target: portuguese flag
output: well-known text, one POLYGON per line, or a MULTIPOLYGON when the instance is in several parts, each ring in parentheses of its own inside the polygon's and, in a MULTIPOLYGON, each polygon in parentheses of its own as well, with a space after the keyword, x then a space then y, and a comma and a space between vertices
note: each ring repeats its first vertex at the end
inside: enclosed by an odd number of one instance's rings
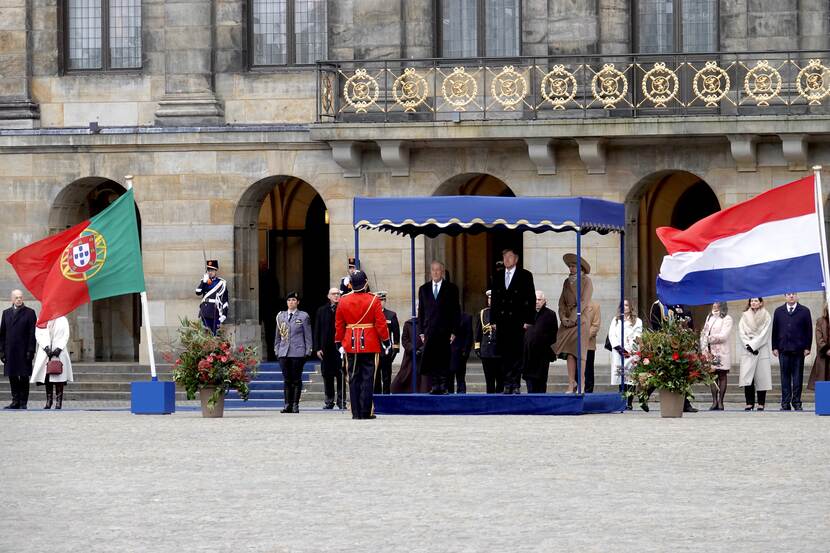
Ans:
POLYGON ((58 234, 46 238, 20 249, 7 258, 25 286, 42 304, 37 325, 43 328, 48 321, 69 313, 79 306, 94 300, 120 295, 145 291, 145 285, 135 209, 134 194, 131 188, 101 213, 58 234))

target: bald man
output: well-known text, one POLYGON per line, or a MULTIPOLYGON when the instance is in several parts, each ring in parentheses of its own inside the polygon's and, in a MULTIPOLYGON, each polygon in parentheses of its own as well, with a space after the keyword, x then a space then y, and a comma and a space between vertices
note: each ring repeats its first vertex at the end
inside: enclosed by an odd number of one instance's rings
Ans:
POLYGON ((24 305, 24 298, 22 290, 14 290, 11 294, 11 307, 3 311, 0 321, 0 360, 4 365, 4 375, 9 378, 12 397, 11 403, 3 409, 27 409, 29 390, 29 381, 32 371, 32 363, 36 349, 35 328, 37 317, 34 310, 24 305))

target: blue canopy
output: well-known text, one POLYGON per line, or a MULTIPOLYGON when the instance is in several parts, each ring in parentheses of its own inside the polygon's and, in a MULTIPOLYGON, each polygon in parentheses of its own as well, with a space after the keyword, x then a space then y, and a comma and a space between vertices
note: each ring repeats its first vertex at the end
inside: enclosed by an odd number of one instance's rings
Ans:
POLYGON ((448 196, 426 196, 420 197, 369 198, 358 197, 354 199, 353 220, 355 229, 372 229, 412 236, 423 235, 434 237, 442 234, 455 235, 466 233, 474 234, 491 229, 515 229, 537 233, 547 232, 578 231, 582 234, 592 231, 602 234, 625 231, 624 204, 591 198, 579 197, 560 198, 538 197, 448 196))

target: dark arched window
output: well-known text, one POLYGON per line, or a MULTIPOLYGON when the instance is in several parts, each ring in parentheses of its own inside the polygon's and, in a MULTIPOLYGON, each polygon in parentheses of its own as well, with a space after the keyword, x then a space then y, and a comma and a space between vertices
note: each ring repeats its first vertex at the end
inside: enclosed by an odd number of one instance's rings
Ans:
POLYGON ((270 66, 311 64, 327 58, 327 19, 326 0, 249 0, 249 42, 252 46, 250 65, 255 66, 270 66))
POLYGON ((637 51, 641 53, 697 52, 714 52, 718 50, 718 0, 636 0, 635 27, 637 51))
POLYGON ((482 56, 495 57, 520 55, 520 32, 521 28, 520 7, 520 0, 439 0, 438 5, 439 20, 438 25, 440 56, 447 58, 461 58, 482 56))

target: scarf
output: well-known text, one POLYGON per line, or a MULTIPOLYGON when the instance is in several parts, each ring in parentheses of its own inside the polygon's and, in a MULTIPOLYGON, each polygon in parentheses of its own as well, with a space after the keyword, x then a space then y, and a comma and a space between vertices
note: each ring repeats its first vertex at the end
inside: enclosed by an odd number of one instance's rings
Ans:
POLYGON ((765 308, 761 307, 757 311, 753 312, 751 308, 746 310, 742 315, 742 319, 744 323, 753 335, 757 335, 761 328, 767 324, 771 317, 769 313, 765 308))

